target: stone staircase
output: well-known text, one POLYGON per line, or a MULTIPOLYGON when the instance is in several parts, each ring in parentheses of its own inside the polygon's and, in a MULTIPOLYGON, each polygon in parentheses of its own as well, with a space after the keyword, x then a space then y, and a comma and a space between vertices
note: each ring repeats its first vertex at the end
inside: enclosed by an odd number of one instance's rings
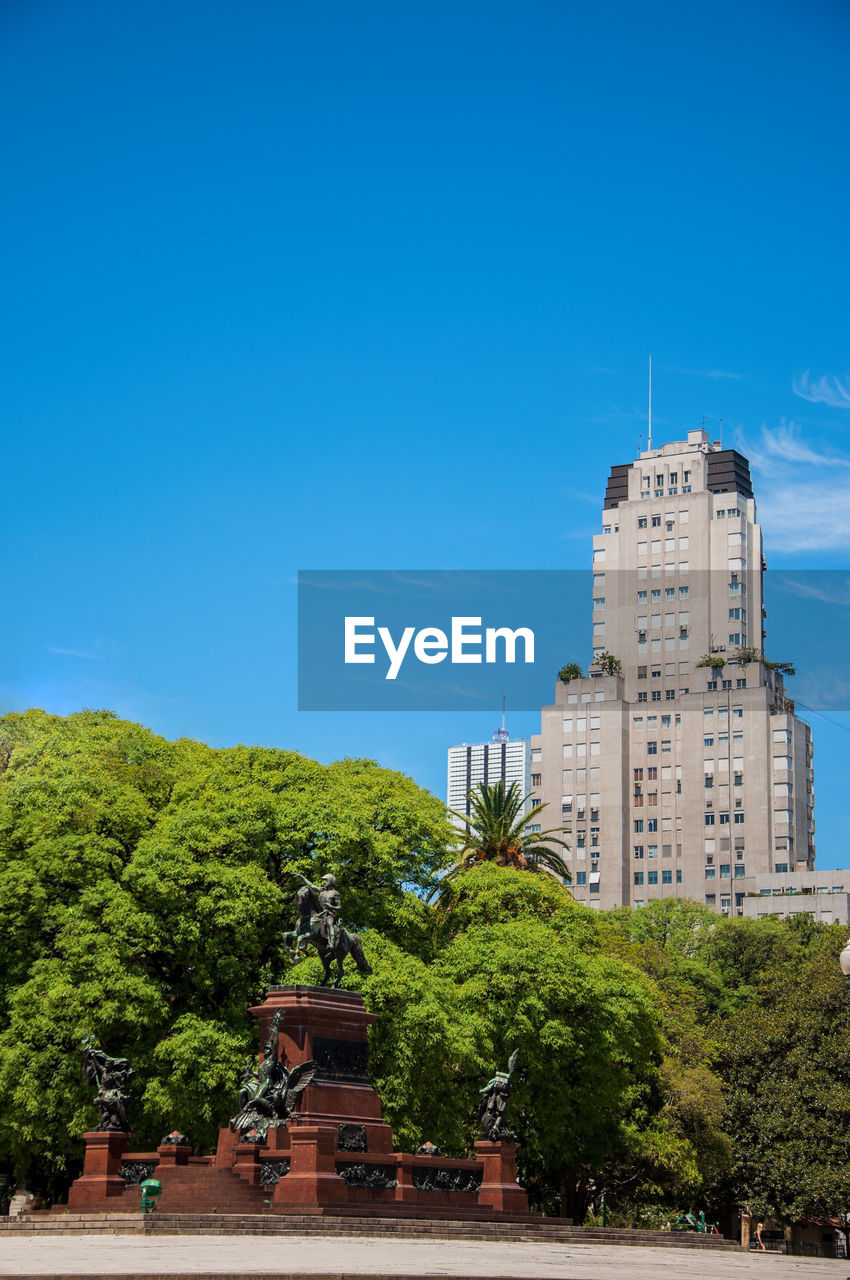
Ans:
POLYGON ((673 1232, 573 1226, 556 1219, 517 1223, 359 1216, 355 1214, 318 1216, 302 1214, 258 1213, 231 1214, 156 1213, 142 1217, 141 1213, 78 1214, 53 1211, 25 1214, 0 1220, 0 1237, 51 1234, 98 1235, 259 1235, 264 1236, 319 1235, 487 1241, 623 1245, 731 1251, 741 1251, 739 1243, 716 1235, 702 1235, 692 1232, 673 1232))

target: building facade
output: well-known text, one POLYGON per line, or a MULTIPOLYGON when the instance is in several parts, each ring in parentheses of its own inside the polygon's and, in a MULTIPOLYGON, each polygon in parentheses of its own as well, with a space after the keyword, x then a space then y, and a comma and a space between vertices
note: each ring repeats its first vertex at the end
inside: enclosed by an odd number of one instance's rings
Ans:
POLYGON ((448 749, 447 805, 452 811, 469 814, 469 791, 480 783, 492 784, 502 780, 508 790, 513 782, 517 782, 523 798, 529 797, 531 789, 531 746, 527 739, 510 739, 504 730, 498 730, 490 743, 462 744, 448 749))
POLYGON ((763 918, 767 916, 787 918, 806 913, 822 924, 838 923, 844 925, 850 924, 850 869, 828 869, 823 871, 797 871, 784 874, 771 873, 755 876, 755 888, 746 895, 743 905, 743 915, 748 918, 763 918))
POLYGON ((785 693, 781 675, 761 660, 764 638, 763 572, 766 567, 747 460, 735 450, 724 450, 703 431, 691 431, 684 440, 642 453, 633 463, 612 468, 604 500, 602 532, 593 538, 592 661, 589 677, 557 684, 555 703, 542 709, 541 730, 531 741, 535 797, 547 802, 546 827, 561 817, 572 846, 569 858, 576 898, 606 908, 673 896, 697 900, 725 914, 743 914, 746 893, 754 891, 756 875, 814 869, 812 735, 785 693))

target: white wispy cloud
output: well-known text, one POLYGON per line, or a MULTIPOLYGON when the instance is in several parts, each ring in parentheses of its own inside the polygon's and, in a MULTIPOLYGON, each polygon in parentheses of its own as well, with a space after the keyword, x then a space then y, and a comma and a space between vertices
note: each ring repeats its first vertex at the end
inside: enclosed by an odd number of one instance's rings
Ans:
POLYGON ((756 485, 760 521, 765 531, 767 547, 794 552, 850 550, 850 455, 805 441, 797 424, 783 421, 776 429, 763 428, 759 439, 751 444, 741 439, 741 447, 759 478, 756 485))
POLYGON ((813 378, 809 369, 802 376, 793 380, 792 387, 795 394, 801 398, 813 403, 821 403, 833 408, 850 409, 850 378, 833 375, 824 375, 817 379, 813 378))
POLYGON ((850 606, 850 578, 844 577, 839 571, 828 571, 826 575, 820 574, 815 577, 809 571, 805 571, 803 576, 790 577, 781 573, 772 576, 772 588, 801 598, 844 607, 850 606))

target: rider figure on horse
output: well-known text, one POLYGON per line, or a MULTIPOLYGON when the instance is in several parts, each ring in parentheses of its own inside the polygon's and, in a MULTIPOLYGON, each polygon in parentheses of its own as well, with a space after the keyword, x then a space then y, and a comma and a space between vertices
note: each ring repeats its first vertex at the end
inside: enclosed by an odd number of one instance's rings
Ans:
POLYGON ((314 885, 302 874, 296 873, 303 882, 304 888, 310 891, 318 908, 318 931, 331 950, 335 950, 339 934, 339 919, 342 905, 337 880, 332 874, 327 874, 322 877, 320 885, 314 885))

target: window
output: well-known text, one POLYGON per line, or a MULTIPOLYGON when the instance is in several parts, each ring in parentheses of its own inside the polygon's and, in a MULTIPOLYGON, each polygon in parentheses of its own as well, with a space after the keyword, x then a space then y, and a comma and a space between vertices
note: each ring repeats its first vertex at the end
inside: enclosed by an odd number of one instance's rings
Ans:
POLYGON ((682 881, 682 869, 676 869, 676 883, 681 885, 682 881))
POLYGON ((633 846, 633 854, 635 859, 643 859, 644 855, 644 846, 639 844, 633 846))
POLYGON ((716 872, 714 867, 705 867, 705 880, 711 880, 715 879, 716 872))
POLYGON ((675 598, 675 587, 669 587, 665 589, 665 598, 670 599, 675 598))
POLYGON ((638 602, 645 602, 647 599, 647 590, 640 590, 637 594, 638 602))
POLYGON ((644 872, 633 872, 633 881, 634 885, 644 885, 644 872))
POLYGON ((657 780, 657 767, 653 766, 647 768, 647 779, 651 781, 657 780))
POLYGON ((651 696, 651 700, 654 702, 661 702, 661 690, 653 690, 651 696))
POLYGON ((788 863, 775 863, 775 872, 780 874, 784 874, 788 872, 788 863))
POLYGON ((654 871, 649 871, 647 874, 647 883, 650 885, 658 885, 658 874, 657 870, 654 871))
POLYGON ((582 886, 586 885, 586 879, 587 873, 584 871, 576 871, 576 886, 582 886))
POLYGON ((712 813, 705 813, 704 820, 705 826, 713 826, 715 822, 715 815, 712 813))
POLYGON ((653 553, 660 553, 661 549, 661 539, 651 539, 651 549, 653 553))
POLYGON ((676 692, 675 689, 667 689, 665 692, 665 700, 674 700, 676 696, 676 692))
POLYGON ((711 893, 709 894, 705 894, 705 905, 714 908, 716 905, 716 894, 711 893))
POLYGON ((720 864, 720 879, 727 879, 731 878, 731 864, 720 864))
POLYGON ((653 589, 651 593, 651 599, 653 602, 660 601, 661 597, 661 589, 653 589))
POLYGON ((672 884, 672 870, 662 870, 662 884, 672 884))
POLYGON ((593 605, 594 609, 600 610, 605 608, 606 601, 606 597, 593 597, 593 605))
POLYGON ((657 742, 647 742, 647 754, 656 755, 657 753, 657 742))
POLYGON ((661 521, 660 515, 654 515, 651 517, 652 527, 660 527, 661 521))
POLYGON ((744 863, 737 862, 735 866, 734 873, 735 878, 744 878, 746 875, 746 869, 744 863))
POLYGON ((744 824, 745 819, 743 811, 736 811, 734 814, 734 824, 739 825, 744 824))
POLYGON ((679 586, 679 598, 686 598, 689 593, 689 586, 679 586))
POLYGON ((735 632, 733 633, 729 633, 728 642, 731 645, 736 646, 740 646, 741 642, 741 632, 735 632))
POLYGON ((647 855, 649 859, 657 859, 658 855, 658 848, 657 844, 649 844, 647 847, 647 855))
POLYGON ((647 832, 657 832, 658 828, 658 818, 651 818, 647 820, 647 832))
POLYGON ((611 534, 611 525, 602 525, 602 534, 611 534))
POLYGON ((637 700, 640 704, 640 702, 647 702, 647 691, 640 691, 637 696, 637 700))
POLYGON ((634 781, 643 781, 643 768, 635 768, 633 771, 634 781))
POLYGON ((719 821, 720 825, 728 825, 730 816, 728 812, 721 812, 719 815, 719 821))
POLYGON ((647 517, 638 517, 638 529, 645 529, 647 526, 647 517))
POLYGON ((686 536, 679 538, 679 551, 689 550, 689 538, 686 536))
POLYGON ((542 774, 536 773, 531 775, 531 782, 533 787, 539 787, 542 782, 542 774))
POLYGON ((645 556, 647 553, 647 541, 638 541, 637 546, 637 554, 640 556, 645 556))

